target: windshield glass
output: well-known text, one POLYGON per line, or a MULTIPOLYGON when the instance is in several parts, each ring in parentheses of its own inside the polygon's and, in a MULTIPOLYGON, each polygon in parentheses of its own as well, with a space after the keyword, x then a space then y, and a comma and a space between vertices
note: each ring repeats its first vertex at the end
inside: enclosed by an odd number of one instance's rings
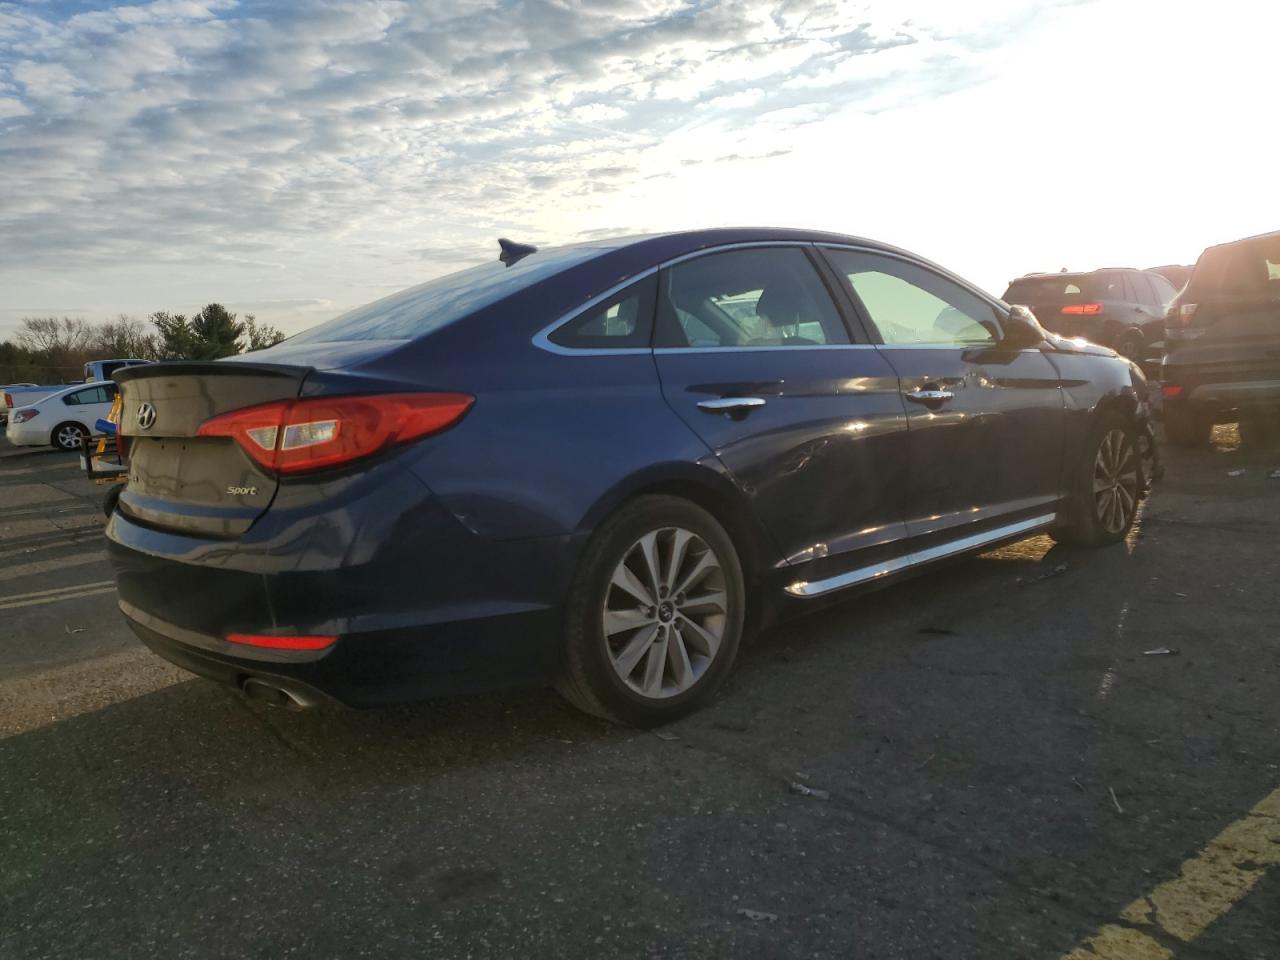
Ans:
POLYGON ((1086 274, 1082 275, 1055 275, 1015 280, 1010 285, 1002 299, 1007 303, 1038 304, 1049 302, 1068 302, 1104 299, 1123 299, 1119 274, 1086 274))
POLYGON ((1188 297, 1192 302, 1215 294, 1229 296, 1270 298, 1280 296, 1280 236, 1272 236, 1211 248, 1205 251, 1196 267, 1189 285, 1188 297))
POLYGON ((429 281, 351 311, 290 338, 289 343, 365 340, 404 340, 427 334, 558 272, 577 265, 605 252, 610 248, 597 245, 578 245, 539 251, 507 266, 497 260, 429 281))

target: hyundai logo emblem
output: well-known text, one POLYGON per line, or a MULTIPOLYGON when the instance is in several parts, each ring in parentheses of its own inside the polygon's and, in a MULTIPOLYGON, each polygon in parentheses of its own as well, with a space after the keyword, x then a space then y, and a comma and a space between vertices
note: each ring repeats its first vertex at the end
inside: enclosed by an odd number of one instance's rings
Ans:
POLYGON ((150 402, 143 402, 138 406, 137 417, 137 421, 140 428, 145 429, 149 429, 154 425, 157 415, 155 408, 150 402))

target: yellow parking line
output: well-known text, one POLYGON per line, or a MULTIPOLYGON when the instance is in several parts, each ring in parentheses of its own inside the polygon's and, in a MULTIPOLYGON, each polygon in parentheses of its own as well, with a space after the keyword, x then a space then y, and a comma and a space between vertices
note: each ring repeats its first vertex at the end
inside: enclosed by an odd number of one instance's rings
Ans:
POLYGON ((51 603, 112 592, 116 589, 114 583, 108 586, 72 593, 64 593, 53 596, 35 598, 13 602, 0 602, 0 610, 5 610, 51 603))
POLYGON ((1119 918, 1132 926, 1107 925, 1061 960, 1168 960, 1174 953, 1141 928, 1189 944, 1248 893, 1265 874, 1267 869, 1280 863, 1280 788, 1256 804, 1245 817, 1231 824, 1207 844, 1197 856, 1182 863, 1180 875, 1124 908, 1119 918))

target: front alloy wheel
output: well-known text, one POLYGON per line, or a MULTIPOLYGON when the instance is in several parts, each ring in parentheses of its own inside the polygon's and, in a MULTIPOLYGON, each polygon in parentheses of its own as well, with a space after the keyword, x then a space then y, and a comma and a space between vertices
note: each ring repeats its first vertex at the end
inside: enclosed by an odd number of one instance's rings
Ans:
POLYGON ((79 450, 81 446, 81 439, 87 437, 87 433, 78 424, 66 423, 57 428, 54 433, 54 445, 65 450, 79 450))
POLYGON ((705 702, 730 670, 743 632, 746 595, 742 568, 732 538, 710 513, 684 498, 648 494, 631 501, 600 526, 585 549, 568 599, 563 657, 555 686, 569 701, 582 710, 613 721, 647 727, 674 720, 705 702))
POLYGON ((1105 433, 1095 459, 1093 485, 1096 517, 1102 529, 1112 536, 1122 536, 1128 529, 1136 513, 1140 484, 1137 453, 1128 433, 1117 426, 1105 433))
POLYGON ((1101 414, 1090 431, 1074 473, 1070 497, 1060 513, 1061 525, 1048 532, 1059 542, 1097 546, 1119 542, 1127 535, 1136 518, 1139 502, 1145 491, 1146 480, 1135 426, 1129 418, 1114 411, 1101 414))

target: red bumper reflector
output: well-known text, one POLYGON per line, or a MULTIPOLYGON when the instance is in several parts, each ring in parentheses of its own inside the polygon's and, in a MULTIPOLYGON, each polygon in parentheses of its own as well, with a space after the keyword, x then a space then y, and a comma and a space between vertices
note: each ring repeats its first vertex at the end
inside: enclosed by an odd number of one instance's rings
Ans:
POLYGON ((1181 395, 1183 388, 1181 385, 1169 384, 1162 385, 1163 396, 1167 398, 1175 398, 1181 395))
POLYGON ((286 650, 322 650, 331 646, 338 640, 337 636, 258 635, 252 634, 230 633, 226 638, 228 642, 256 647, 286 650))

